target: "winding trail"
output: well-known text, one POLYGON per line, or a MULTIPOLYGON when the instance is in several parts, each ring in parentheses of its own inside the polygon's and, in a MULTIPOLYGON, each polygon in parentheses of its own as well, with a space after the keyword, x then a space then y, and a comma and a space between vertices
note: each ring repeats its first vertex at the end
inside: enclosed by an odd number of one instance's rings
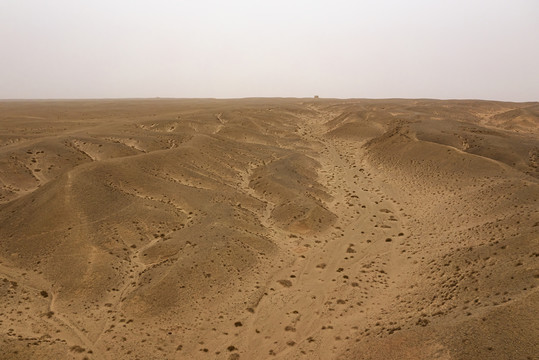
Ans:
MULTIPOLYGON (((318 149, 316 159, 320 164, 318 182, 325 186, 333 199, 325 204, 333 213, 340 215, 333 227, 316 236, 301 236, 305 251, 297 254, 294 261, 272 275, 268 282, 266 295, 260 299, 254 316, 248 320, 245 341, 241 344, 251 352, 272 353, 279 359, 288 359, 299 345, 311 348, 312 359, 324 359, 333 356, 335 349, 322 347, 321 337, 331 341, 330 337, 356 331, 358 323, 367 323, 391 306, 391 302, 398 293, 398 275, 403 262, 394 245, 386 240, 395 237, 403 228, 397 207, 383 191, 376 186, 370 175, 369 167, 361 153, 361 143, 325 137, 326 130, 325 123, 332 118, 332 113, 318 112, 318 116, 303 117, 298 126, 298 132, 307 143, 318 149), (294 331, 289 333, 290 343, 273 340, 283 338, 282 332, 286 325, 294 331), (290 279, 292 284, 289 288, 278 285, 280 280, 290 279), (359 312, 348 312, 349 307, 360 306, 363 310, 359 312), (311 309, 318 309, 316 316, 308 315, 311 309), (262 338, 256 332, 262 333, 266 336, 262 338), (329 327, 331 331, 320 330, 329 327), (297 343, 293 348, 291 342, 297 343)), ((267 228, 272 228, 271 207, 269 203, 261 221, 267 228)), ((262 201, 266 201, 248 189, 248 181, 244 180, 243 188, 262 201)), ((280 242, 281 247, 293 253, 291 248, 280 242)))

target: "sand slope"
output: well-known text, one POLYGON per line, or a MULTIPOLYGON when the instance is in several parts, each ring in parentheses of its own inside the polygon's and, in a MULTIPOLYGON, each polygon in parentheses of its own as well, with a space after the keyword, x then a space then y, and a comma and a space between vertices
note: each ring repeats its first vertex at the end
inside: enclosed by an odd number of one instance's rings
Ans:
POLYGON ((510 103, 479 101, 268 99, 216 100, 0 101, 0 332, 0 359, 490 359, 534 359, 539 350, 539 294, 536 287, 539 277, 539 105, 535 103, 510 103))

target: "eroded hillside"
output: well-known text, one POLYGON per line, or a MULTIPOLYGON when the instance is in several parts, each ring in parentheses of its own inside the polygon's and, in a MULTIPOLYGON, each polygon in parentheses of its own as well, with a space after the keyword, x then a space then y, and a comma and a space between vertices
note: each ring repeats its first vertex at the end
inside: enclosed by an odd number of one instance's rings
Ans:
POLYGON ((240 100, 155 100, 0 102, 0 297, 4 306, 0 317, 0 358, 5 359, 297 359, 532 359, 538 352, 538 307, 539 183, 539 104, 476 101, 248 99, 240 100))

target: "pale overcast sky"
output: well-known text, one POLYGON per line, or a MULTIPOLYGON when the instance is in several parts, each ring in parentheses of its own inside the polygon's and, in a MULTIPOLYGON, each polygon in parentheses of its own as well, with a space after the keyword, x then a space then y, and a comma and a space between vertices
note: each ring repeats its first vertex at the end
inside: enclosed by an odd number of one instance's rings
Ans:
POLYGON ((526 101, 539 101, 539 0, 335 0, 329 1, 183 0, 0 0, 0 98, 215 97, 287 96, 301 97, 386 98, 390 97, 469 98, 526 101))

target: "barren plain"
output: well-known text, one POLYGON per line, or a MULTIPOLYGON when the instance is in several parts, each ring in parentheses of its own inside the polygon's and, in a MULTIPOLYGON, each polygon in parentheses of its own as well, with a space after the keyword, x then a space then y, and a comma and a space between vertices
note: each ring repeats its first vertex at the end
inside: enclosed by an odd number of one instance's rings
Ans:
POLYGON ((172 99, 33 101, 0 101, 0 359, 507 359, 538 359, 539 349, 539 103, 512 103, 485 101, 283 99, 252 99, 232 100, 186 100, 172 99))

